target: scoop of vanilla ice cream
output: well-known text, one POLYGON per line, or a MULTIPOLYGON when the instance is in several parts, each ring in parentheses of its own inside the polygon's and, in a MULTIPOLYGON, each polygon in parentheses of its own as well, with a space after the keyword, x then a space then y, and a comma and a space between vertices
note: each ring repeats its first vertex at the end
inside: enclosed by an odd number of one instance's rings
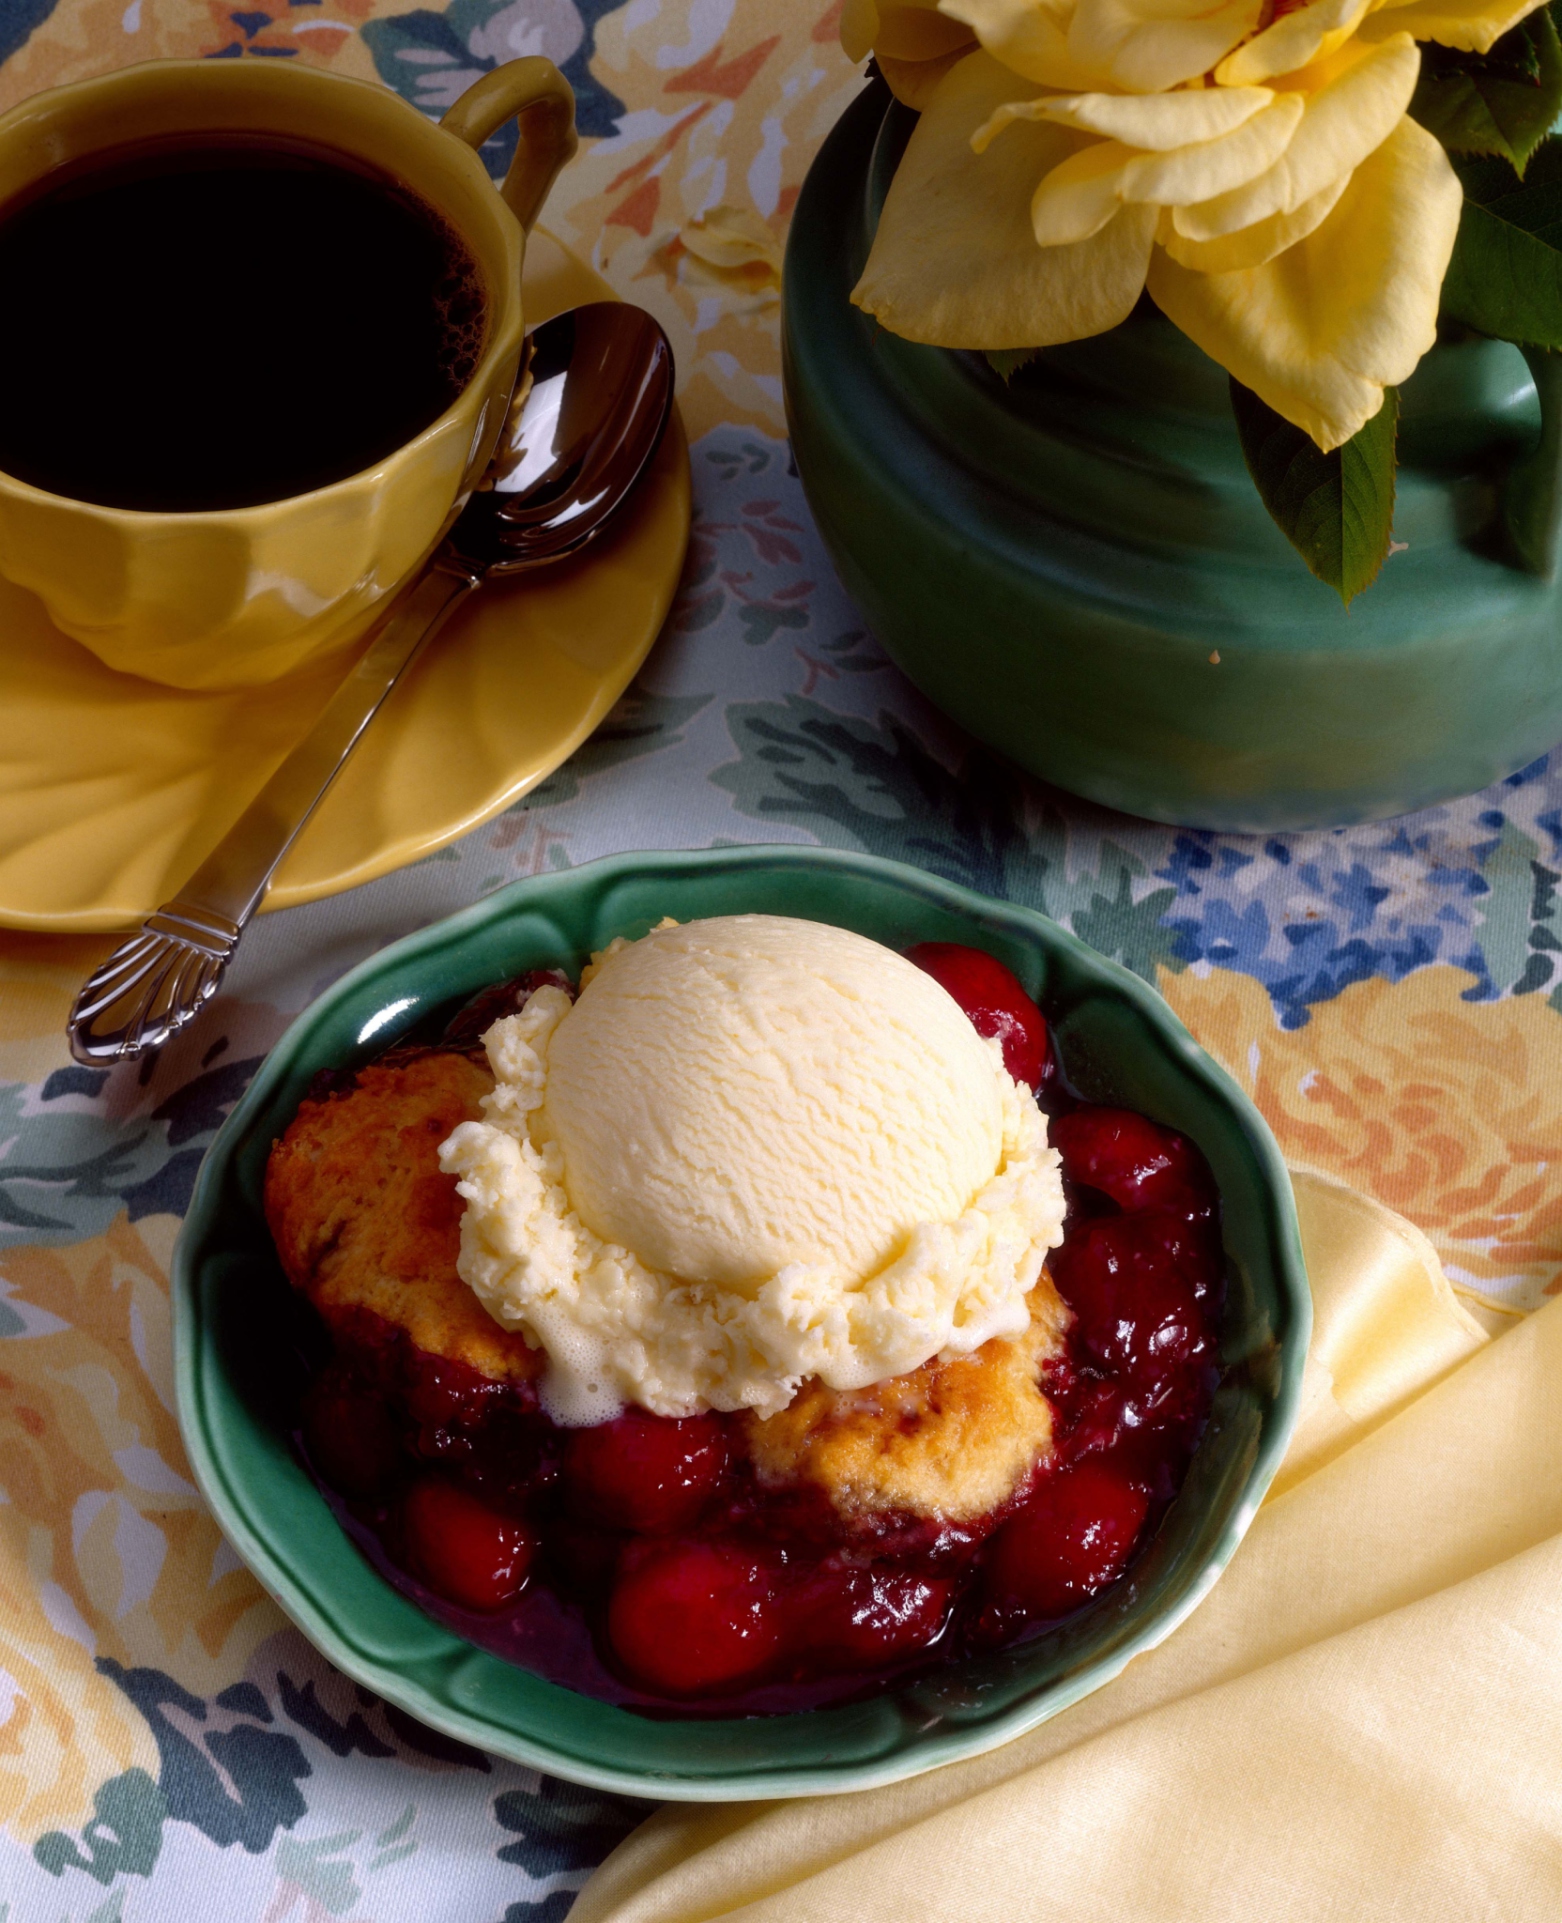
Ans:
POLYGON ((1026 1297, 1063 1228, 1059 1167, 1033 1096, 1007 1076, 1000 1054, 933 979, 886 947, 830 925, 766 916, 738 916, 662 927, 636 943, 617 942, 588 969, 578 1003, 546 988, 484 1037, 497 1082, 482 1121, 462 1124, 440 1151, 466 1202, 459 1271, 500 1322, 521 1328, 549 1353, 543 1399, 561 1422, 599 1422, 630 1401, 671 1416, 707 1408, 779 1411, 809 1375, 836 1389, 859 1388, 1028 1326, 1026 1297))
POLYGON ((598 1237, 631 1250, 648 1266, 694 1282, 752 1288, 794 1263, 825 1266, 847 1286, 885 1266, 920 1221, 956 1219, 999 1165, 1003 1136, 1002 1078, 964 1013, 932 978, 880 944, 824 924, 752 915, 700 922, 655 933, 607 957, 551 1040, 546 1099, 547 1121, 563 1152, 566 1185, 580 1221, 598 1237))

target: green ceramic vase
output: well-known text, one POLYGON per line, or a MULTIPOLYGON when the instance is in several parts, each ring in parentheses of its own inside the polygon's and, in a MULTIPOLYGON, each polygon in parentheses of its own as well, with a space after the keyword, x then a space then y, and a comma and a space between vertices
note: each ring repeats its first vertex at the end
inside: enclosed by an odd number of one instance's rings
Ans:
POLYGON ((1006 386, 982 356, 913 345, 882 330, 848 303, 914 118, 875 83, 850 108, 815 159, 796 209, 786 263, 783 342, 788 413, 795 455, 811 507, 846 586, 889 654, 939 707, 981 739, 1047 780, 1116 808, 1170 822, 1255 832, 1387 817, 1480 788, 1528 763, 1562 737, 1562 592, 1556 566, 1562 368, 1477 338, 1438 344, 1402 389, 1396 546, 1377 581, 1348 608, 1308 571, 1265 512, 1242 460, 1224 372, 1147 303, 1110 334, 1044 353, 1006 386))

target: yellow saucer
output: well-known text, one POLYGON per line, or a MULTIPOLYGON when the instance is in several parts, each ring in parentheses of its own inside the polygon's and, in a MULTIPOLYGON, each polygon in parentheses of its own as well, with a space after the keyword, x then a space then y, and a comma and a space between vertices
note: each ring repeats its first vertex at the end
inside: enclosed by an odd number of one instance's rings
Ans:
MULTIPOLYGON (((677 414, 651 474, 620 523, 578 562, 484 588, 465 605, 387 706, 283 865, 265 905, 272 910, 327 896, 388 872, 457 838, 508 806, 565 760, 601 721, 640 665, 665 621, 682 568, 691 519, 687 443, 677 414)), ((109 931, 133 925, 174 894, 313 720, 350 660, 339 655, 266 688, 205 694, 176 690, 114 672, 54 628, 35 596, 0 580, 0 926, 49 932, 109 931)), ((613 297, 603 280, 540 228, 529 241, 523 285, 528 326, 582 302, 613 297)))

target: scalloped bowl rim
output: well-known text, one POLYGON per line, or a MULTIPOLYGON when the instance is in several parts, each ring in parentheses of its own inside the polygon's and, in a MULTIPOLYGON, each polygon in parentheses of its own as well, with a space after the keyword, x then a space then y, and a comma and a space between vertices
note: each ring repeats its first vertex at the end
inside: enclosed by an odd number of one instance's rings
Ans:
MULTIPOLYGON (((299 1014, 273 1047, 204 1156, 173 1258, 171 1279, 178 1416, 195 1478, 226 1538, 265 1590, 300 1630, 338 1669, 433 1729, 483 1750, 593 1789, 665 1800, 716 1801, 783 1798, 877 1788, 997 1748, 1037 1726, 1113 1679, 1130 1661, 1164 1641, 1206 1596, 1235 1553, 1280 1465, 1296 1420, 1313 1311, 1288 1173, 1267 1123, 1237 1083, 1197 1044, 1154 988, 1041 913, 881 857, 796 844, 755 844, 699 851, 626 853, 517 881, 368 955, 299 1014), (679 878, 724 869, 747 871, 828 870, 884 884, 959 915, 1007 925, 1008 934, 1065 957, 1100 987, 1125 999, 1241 1128, 1258 1167, 1268 1208, 1276 1283, 1287 1310, 1267 1424, 1236 1500, 1198 1571, 1181 1594, 1110 1651, 1033 1696, 978 1723, 950 1722, 881 1758, 693 1777, 591 1761, 546 1739, 444 1700, 355 1642, 285 1559, 268 1518, 254 1518, 217 1459, 201 1414, 206 1388, 199 1289, 201 1250, 222 1213, 236 1155, 258 1109, 331 1012, 389 966, 423 962, 531 903, 545 903, 551 886, 589 878, 609 886, 622 876, 679 878)), ((477 1647, 440 1625, 440 1633, 469 1653, 477 1647)))

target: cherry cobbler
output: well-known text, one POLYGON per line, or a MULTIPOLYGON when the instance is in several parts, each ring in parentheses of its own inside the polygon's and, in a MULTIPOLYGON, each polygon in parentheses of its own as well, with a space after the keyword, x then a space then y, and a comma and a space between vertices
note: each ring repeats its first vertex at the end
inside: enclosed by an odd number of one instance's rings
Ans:
POLYGON ((647 1710, 744 1713, 839 1701, 886 1677, 997 1646, 1068 1616, 1120 1578, 1177 1491, 1208 1414, 1216 1376, 1222 1265, 1217 1195, 1206 1163, 1187 1138, 1132 1111, 1077 1101, 1063 1082, 1041 1013, 1006 966, 976 949, 936 942, 907 953, 1002 1050, 1003 1067, 1040 1101, 1068 1203, 1060 1237, 1026 1296, 1027 1326, 862 1387, 833 1388, 807 1377, 774 1413, 748 1407, 673 1416, 634 1406, 583 1427, 557 1422, 542 1393, 546 1356, 522 1328, 503 1325, 459 1274, 463 1201, 439 1151, 495 1087, 482 1036, 544 989, 574 997, 564 974, 531 974, 478 997, 433 1045, 400 1046, 353 1072, 322 1072, 269 1160, 265 1209, 285 1271, 327 1333, 298 1418, 297 1444, 344 1525, 382 1573, 469 1639, 588 1693, 647 1710))

